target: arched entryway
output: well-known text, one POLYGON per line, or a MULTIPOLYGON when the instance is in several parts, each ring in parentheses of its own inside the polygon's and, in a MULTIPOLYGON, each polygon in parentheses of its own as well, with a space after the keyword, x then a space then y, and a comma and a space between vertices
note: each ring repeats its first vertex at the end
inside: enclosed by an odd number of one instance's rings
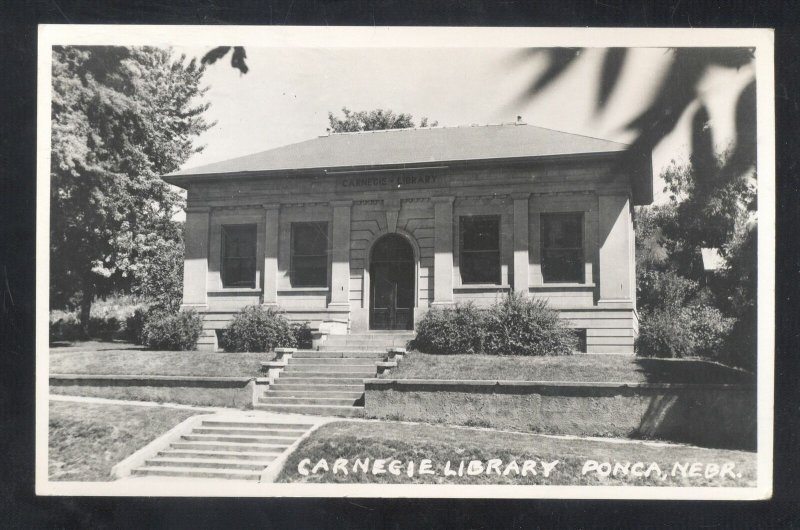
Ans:
POLYGON ((394 233, 384 235, 373 244, 370 255, 370 329, 379 330, 413 330, 414 315, 416 272, 414 251, 411 245, 403 236, 394 233))

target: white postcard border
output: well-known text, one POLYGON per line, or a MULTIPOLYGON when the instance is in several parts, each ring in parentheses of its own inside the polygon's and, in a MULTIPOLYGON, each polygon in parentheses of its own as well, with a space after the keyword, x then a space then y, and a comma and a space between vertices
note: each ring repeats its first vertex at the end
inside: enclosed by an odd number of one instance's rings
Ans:
POLYGON ((295 497, 510 498, 757 500, 771 498, 773 474, 775 244, 775 181, 774 32, 770 29, 712 29, 592 28, 358 27, 87 25, 40 25, 38 39, 37 139, 36 318, 36 494, 41 495, 130 496, 295 497), (213 482, 172 481, 168 484, 132 481, 116 482, 56 482, 48 480, 48 405, 49 221, 51 66, 51 46, 60 44, 95 45, 211 46, 227 42, 253 47, 396 48, 400 47, 497 48, 577 46, 586 47, 756 47, 758 170, 758 408, 757 486, 751 488, 741 487, 540 486, 319 484, 238 484, 213 482))

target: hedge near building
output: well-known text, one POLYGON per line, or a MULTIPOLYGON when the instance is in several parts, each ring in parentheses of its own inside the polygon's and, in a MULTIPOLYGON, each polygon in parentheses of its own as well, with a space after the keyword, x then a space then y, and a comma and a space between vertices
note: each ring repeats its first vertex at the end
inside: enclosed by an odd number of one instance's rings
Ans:
POLYGON ((417 334, 410 347, 424 353, 441 354, 472 354, 545 356, 550 355, 569 355, 577 346, 576 334, 558 317, 558 312, 548 306, 546 300, 534 299, 513 292, 507 294, 486 310, 480 310, 470 303, 456 305, 452 308, 433 309, 427 312, 417 324, 417 334))

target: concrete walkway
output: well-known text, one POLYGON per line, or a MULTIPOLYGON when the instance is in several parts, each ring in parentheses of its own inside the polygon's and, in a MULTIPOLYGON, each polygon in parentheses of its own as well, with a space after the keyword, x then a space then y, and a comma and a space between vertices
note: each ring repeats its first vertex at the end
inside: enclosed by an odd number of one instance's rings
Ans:
POLYGON ((121 405, 139 406, 157 408, 168 408, 190 410, 196 410, 199 412, 214 412, 232 410, 236 410, 219 407, 198 406, 173 403, 164 403, 145 401, 125 400, 105 398, 77 396, 54 394, 49 394, 49 401, 93 403, 98 404, 121 405))

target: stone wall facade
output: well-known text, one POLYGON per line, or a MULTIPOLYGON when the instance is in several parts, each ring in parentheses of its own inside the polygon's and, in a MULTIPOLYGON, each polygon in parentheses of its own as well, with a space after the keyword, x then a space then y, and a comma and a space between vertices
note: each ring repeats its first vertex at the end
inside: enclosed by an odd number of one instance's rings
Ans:
POLYGON ((187 185, 188 193, 184 304, 205 313, 206 334, 202 343, 205 348, 216 348, 215 330, 224 329, 233 314, 246 305, 261 304, 280 307, 289 318, 335 334, 358 333, 370 330, 370 250, 383 234, 400 234, 414 249, 414 320, 432 307, 472 301, 479 306, 489 306, 500 294, 512 290, 547 299, 574 328, 585 330, 588 353, 632 353, 638 324, 635 299, 635 270, 631 191, 628 177, 612 174, 613 161, 599 157, 543 163, 473 165, 466 163, 446 167, 301 174, 229 176, 197 180, 187 185), (543 213, 582 213, 584 266, 581 281, 570 283, 545 283, 542 273, 540 230, 543 213), (500 217, 500 283, 462 285, 460 270, 459 222, 464 216, 493 215, 500 217), (326 221, 330 243, 327 287, 299 288, 290 284, 290 251, 292 222, 326 221), (255 288, 224 288, 221 279, 221 233, 223 225, 254 224, 257 232, 255 288))

